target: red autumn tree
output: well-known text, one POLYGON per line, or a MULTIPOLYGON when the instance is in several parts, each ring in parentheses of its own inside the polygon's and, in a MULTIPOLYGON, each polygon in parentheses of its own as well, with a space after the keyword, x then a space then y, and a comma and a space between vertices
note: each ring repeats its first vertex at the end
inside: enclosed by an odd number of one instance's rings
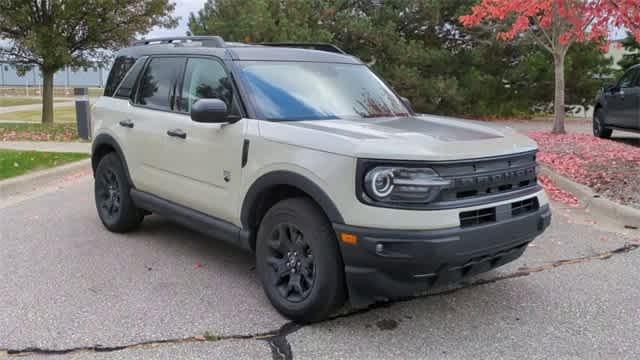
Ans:
POLYGON ((555 98, 554 102, 555 118, 552 133, 564 133, 565 101, 564 63, 567 52, 573 43, 591 41, 605 41, 612 29, 626 28, 640 40, 640 0, 482 0, 473 7, 470 14, 461 17, 460 21, 466 26, 474 26, 482 24, 495 25, 498 29, 497 37, 503 40, 512 40, 517 37, 529 37, 553 55, 555 69, 555 98))

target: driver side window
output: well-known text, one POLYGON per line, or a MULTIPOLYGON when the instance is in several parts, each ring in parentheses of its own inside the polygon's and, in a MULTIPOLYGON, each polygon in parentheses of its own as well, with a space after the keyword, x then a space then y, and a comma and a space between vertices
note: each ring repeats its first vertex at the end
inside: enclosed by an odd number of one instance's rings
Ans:
POLYGON ((228 109, 232 112, 233 96, 233 88, 229 77, 222 64, 216 60, 203 58, 190 58, 187 63, 182 88, 180 100, 180 111, 189 113, 193 104, 200 99, 211 99, 216 98, 224 101, 227 105, 228 109))

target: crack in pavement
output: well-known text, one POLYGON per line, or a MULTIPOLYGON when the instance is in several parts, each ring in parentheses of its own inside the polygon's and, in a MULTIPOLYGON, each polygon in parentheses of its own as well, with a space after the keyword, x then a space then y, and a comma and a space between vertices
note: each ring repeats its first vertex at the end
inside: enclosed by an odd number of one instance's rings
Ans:
MULTIPOLYGON (((197 336, 170 339, 152 340, 114 346, 105 346, 99 345, 58 349, 50 349, 35 347, 28 347, 20 349, 0 349, 0 354, 22 356, 30 354, 53 355, 61 355, 80 352, 110 352, 141 348, 149 348, 159 345, 210 342, 215 342, 227 340, 259 340, 268 342, 274 360, 290 360, 294 358, 291 346, 286 337, 309 325, 286 322, 280 329, 252 334, 219 336, 217 337, 197 336)), ((584 263, 595 260, 606 260, 616 255, 629 253, 640 248, 640 242, 631 242, 612 250, 581 257, 552 261, 539 266, 518 268, 515 272, 487 279, 481 279, 470 282, 461 282, 461 286, 438 292, 396 299, 392 301, 377 303, 365 308, 357 309, 336 315, 318 323, 324 323, 369 312, 381 308, 386 308, 395 304, 425 298, 450 294, 461 290, 494 283, 501 281, 522 277, 568 265, 584 263)))
POLYGON ((289 322, 284 324, 277 333, 265 339, 268 343, 271 349, 272 355, 273 360, 293 360, 293 355, 291 346, 286 337, 302 328, 303 326, 293 322, 289 322))

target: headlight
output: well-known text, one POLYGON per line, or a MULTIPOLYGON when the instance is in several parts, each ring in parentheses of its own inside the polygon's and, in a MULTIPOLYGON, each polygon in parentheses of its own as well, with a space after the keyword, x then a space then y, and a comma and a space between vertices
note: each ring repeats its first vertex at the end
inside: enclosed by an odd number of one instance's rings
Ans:
POLYGON ((367 195, 374 201, 390 203, 428 203, 436 199, 441 190, 446 188, 450 185, 450 181, 442 178, 431 168, 378 167, 375 167, 367 172, 364 178, 364 189, 367 195))

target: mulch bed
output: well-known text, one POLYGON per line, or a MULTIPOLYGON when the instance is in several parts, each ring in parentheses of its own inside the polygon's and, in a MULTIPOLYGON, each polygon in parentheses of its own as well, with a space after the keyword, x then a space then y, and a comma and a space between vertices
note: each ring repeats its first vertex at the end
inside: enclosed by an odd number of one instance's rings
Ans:
MULTIPOLYGON (((538 161, 560 174, 589 187, 601 195, 614 201, 640 209, 640 147, 634 146, 611 140, 605 140, 586 134, 573 134, 555 135, 548 132, 534 131, 526 134, 538 143, 539 148, 538 161)), ((542 184, 553 184, 548 180, 540 179, 542 184)), ((550 187, 548 191, 553 199, 554 190, 550 187)))

